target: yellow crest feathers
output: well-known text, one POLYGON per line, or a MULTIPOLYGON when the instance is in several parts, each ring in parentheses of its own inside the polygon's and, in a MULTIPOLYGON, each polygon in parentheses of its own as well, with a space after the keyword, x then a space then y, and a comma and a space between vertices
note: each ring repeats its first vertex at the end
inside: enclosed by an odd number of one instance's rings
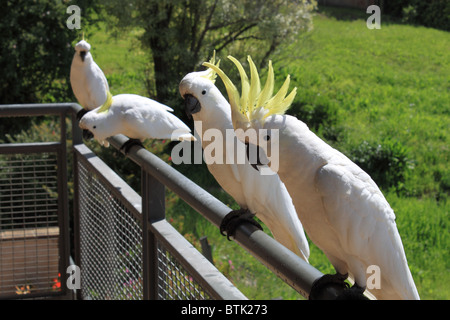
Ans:
MULTIPOLYGON (((217 75, 216 71, 214 69, 210 68, 209 69, 202 77, 206 78, 215 83, 215 82, 217 75)), ((215 59, 215 55, 216 53, 214 49, 213 55, 209 62, 209 64, 213 65, 217 68, 219 68, 220 62, 220 60, 218 60, 216 64, 215 59)), ((204 63, 203 65, 205 65, 204 63)))
POLYGON ((99 111, 98 109, 97 113, 107 112, 111 106, 113 99, 112 100, 112 95, 108 89, 107 94, 107 98, 104 104, 100 106, 99 111))
POLYGON ((213 70, 215 73, 219 75, 224 83, 229 97, 229 101, 232 109, 237 110, 239 110, 239 94, 236 88, 232 82, 221 69, 217 66, 213 64, 206 62, 203 65, 213 70))
POLYGON ((296 94, 297 88, 294 88, 289 95, 287 95, 290 82, 290 76, 287 77, 284 83, 277 93, 273 97, 274 83, 274 73, 271 60, 269 62, 267 79, 263 89, 261 90, 260 78, 256 66, 249 55, 248 58, 251 79, 249 79, 243 67, 239 61, 231 56, 227 57, 237 66, 241 80, 241 93, 240 95, 236 87, 228 77, 219 67, 209 63, 202 64, 208 67, 215 71, 221 78, 225 85, 229 98, 231 108, 246 117, 248 121, 257 120, 262 120, 271 115, 278 114, 283 115, 292 103, 296 94))

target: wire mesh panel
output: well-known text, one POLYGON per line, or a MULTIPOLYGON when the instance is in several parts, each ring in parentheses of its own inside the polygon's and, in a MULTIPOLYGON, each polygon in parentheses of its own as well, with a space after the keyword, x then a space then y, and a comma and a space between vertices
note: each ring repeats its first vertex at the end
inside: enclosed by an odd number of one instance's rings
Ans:
POLYGON ((158 290, 158 300, 202 300, 211 299, 205 291, 198 283, 182 266, 158 240, 157 245, 157 250, 158 268, 157 272, 158 290))
POLYGON ((104 177, 96 175, 89 171, 83 162, 79 162, 79 190, 81 270, 82 296, 86 299, 143 299, 142 268, 142 227, 140 222, 136 220, 120 199, 116 197, 105 182, 104 177))
POLYGON ((34 154, 24 154, 0 155, 0 297, 23 296, 31 294, 35 296, 40 293, 60 291, 61 287, 60 283, 59 262, 60 257, 59 238, 58 204, 57 153, 38 153, 34 154))

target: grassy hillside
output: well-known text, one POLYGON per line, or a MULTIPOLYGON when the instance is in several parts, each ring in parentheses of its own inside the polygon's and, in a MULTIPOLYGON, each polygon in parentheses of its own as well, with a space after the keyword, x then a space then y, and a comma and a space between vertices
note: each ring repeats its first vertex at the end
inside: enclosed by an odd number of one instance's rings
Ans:
POLYGON ((382 25, 381 30, 370 30, 366 28, 364 20, 343 21, 320 14, 315 17, 315 29, 310 35, 288 47, 283 54, 284 59, 279 59, 275 65, 279 69, 283 68, 284 73, 290 73, 299 89, 298 95, 296 99, 298 108, 293 107, 292 113, 302 114, 302 108, 324 108, 336 114, 335 123, 331 123, 335 128, 339 147, 349 151, 356 145, 365 140, 381 143, 385 139, 395 139, 407 148, 413 171, 408 178, 406 190, 407 195, 418 196, 428 195, 438 198, 447 195, 450 185, 450 171, 448 167, 449 145, 448 133, 450 110, 449 76, 450 72, 450 33, 427 28, 392 24, 382 25))
MULTIPOLYGON (((306 122, 313 130, 335 147, 355 158, 358 150, 367 150, 364 146, 375 146, 374 154, 385 147, 392 152, 388 166, 395 166, 400 160, 398 153, 407 160, 401 182, 382 189, 396 213, 398 227, 403 240, 409 264, 422 299, 450 299, 449 218, 448 194, 450 183, 450 175, 448 167, 449 154, 450 100, 449 92, 450 56, 450 33, 432 29, 396 24, 383 19, 381 30, 368 30, 365 24, 365 14, 352 10, 328 9, 320 11, 314 20, 314 30, 294 43, 288 44, 280 54, 272 57, 277 75, 281 81, 287 73, 291 74, 293 82, 299 89, 295 102, 290 112, 306 122)), ((220 235, 217 229, 169 192, 168 219, 195 245, 199 247, 199 238, 206 235, 213 248, 215 264, 251 299, 269 299, 273 298, 298 299, 299 295, 236 245, 220 235)), ((107 76, 113 94, 128 92, 146 95, 145 74, 150 68, 148 56, 140 50, 136 42, 137 33, 113 39, 101 31, 94 32, 89 40, 93 46, 93 56, 107 76)), ((235 202, 218 187, 203 168, 189 166, 190 177, 232 207, 236 208, 235 202)), ((323 272, 332 272, 333 268, 321 252, 311 243, 311 263, 323 272)), ((224 68, 232 67, 224 62, 224 68)))

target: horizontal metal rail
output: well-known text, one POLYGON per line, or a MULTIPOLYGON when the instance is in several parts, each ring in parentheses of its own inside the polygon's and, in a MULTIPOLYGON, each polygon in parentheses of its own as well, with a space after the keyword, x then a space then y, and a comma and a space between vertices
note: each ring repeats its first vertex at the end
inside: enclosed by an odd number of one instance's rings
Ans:
POLYGON ((61 144, 57 142, 49 142, 45 143, 22 143, 0 144, 0 154, 24 153, 37 153, 54 152, 60 149, 61 144))
MULTIPOLYGON (((76 113, 82 109, 82 107, 75 103, 49 103, 47 104, 18 104, 0 105, 0 117, 26 117, 35 116, 58 115, 61 117, 65 117, 67 115, 71 115, 72 119, 72 137, 74 145, 82 143, 82 131, 77 124, 76 113)), ((65 144, 65 132, 61 134, 60 142, 65 144)), ((60 125, 65 128, 65 122, 60 125)))
POLYGON ((16 104, 0 105, 0 117, 27 117, 34 116, 53 115, 57 115, 61 114, 65 112, 78 112, 82 107, 75 103, 50 103, 48 104, 16 104))

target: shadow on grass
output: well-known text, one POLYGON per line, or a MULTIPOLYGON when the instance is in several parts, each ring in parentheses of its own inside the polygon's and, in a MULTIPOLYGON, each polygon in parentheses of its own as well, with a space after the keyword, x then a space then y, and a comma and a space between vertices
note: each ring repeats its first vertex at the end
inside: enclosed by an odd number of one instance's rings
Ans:
MULTIPOLYGON (((367 20, 372 13, 366 13, 366 9, 349 8, 345 7, 326 6, 320 5, 322 6, 318 6, 318 13, 327 16, 325 17, 333 18, 339 21, 348 21, 363 20, 367 20)), ((402 23, 401 19, 392 17, 386 14, 381 13, 381 23, 392 24, 406 24, 402 23)))

